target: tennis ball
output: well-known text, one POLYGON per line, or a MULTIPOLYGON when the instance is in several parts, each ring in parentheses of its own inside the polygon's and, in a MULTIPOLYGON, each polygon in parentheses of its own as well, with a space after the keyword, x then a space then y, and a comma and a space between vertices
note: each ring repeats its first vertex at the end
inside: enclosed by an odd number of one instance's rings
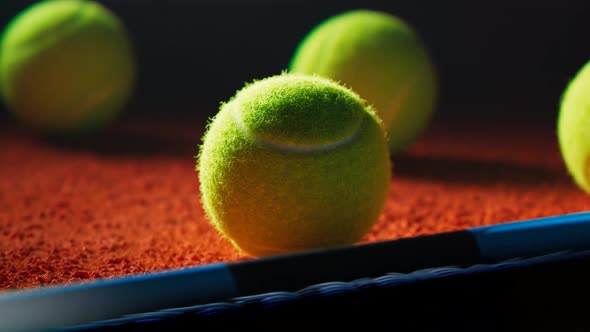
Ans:
POLYGON ((128 36, 119 19, 106 8, 96 2, 77 0, 45 0, 30 6, 14 18, 7 26, 0 40, 0 93, 8 109, 25 124, 45 132, 61 134, 74 134, 93 131, 103 127, 116 116, 126 103, 132 91, 135 73, 134 57, 128 36))
POLYGON ((226 103, 222 104, 216 116, 210 121, 200 147, 197 166, 202 203, 205 211, 213 225, 240 250, 250 255, 261 256, 351 244, 361 239, 377 220, 386 200, 391 176, 391 164, 385 134, 376 115, 354 92, 330 80, 324 78, 283 73, 248 84, 226 103))
POLYGON ((313 29, 298 45, 289 65, 289 71, 295 73, 316 74, 333 79, 351 88, 374 107, 381 118, 387 133, 391 154, 395 155, 406 149, 429 125, 434 112, 437 93, 437 86, 435 68, 423 43, 413 28, 399 18, 387 13, 369 10, 353 10, 330 17, 313 29))
POLYGON ((558 117, 558 139, 561 153, 566 166, 577 185, 585 191, 590 193, 589 171, 590 153, 590 61, 586 65, 581 68, 574 78, 570 81, 561 97, 561 102, 558 117))

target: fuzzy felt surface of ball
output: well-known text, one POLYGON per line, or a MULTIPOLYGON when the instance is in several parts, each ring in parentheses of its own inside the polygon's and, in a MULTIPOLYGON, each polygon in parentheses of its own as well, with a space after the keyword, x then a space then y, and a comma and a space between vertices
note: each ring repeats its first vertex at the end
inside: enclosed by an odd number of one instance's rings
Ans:
POLYGON ((438 88, 437 77, 433 62, 425 44, 412 26, 398 17, 385 12, 361 9, 349 11, 329 17, 312 29, 298 45, 289 65, 289 73, 315 74, 330 78, 352 89, 373 106, 382 120, 387 133, 391 154, 396 155, 403 151, 421 135, 428 127, 435 111, 438 88))
POLYGON ((570 174, 577 185, 586 192, 590 193, 590 183, 589 179, 590 171, 590 67, 590 61, 583 66, 569 83, 562 94, 557 127, 559 144, 561 153, 566 166, 570 174))
POLYGON ((97 2, 81 0, 46 0, 31 5, 16 16, 5 28, 0 41, 0 92, 7 109, 24 124, 39 131, 58 135, 88 133, 103 128, 122 111, 132 93, 135 79, 136 65, 130 38, 120 19, 111 11, 97 2))
POLYGON ((352 91, 328 79, 313 76, 285 73, 249 83, 220 108, 216 116, 210 121, 200 147, 197 164, 202 204, 212 224, 241 251, 254 256, 262 256, 352 244, 362 239, 376 222, 386 201, 392 173, 392 167, 384 130, 374 112, 352 91))

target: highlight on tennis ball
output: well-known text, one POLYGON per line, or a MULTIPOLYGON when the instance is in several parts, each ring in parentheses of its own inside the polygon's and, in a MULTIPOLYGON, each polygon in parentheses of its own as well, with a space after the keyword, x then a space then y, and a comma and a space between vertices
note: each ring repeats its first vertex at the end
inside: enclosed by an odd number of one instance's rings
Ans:
POLYGON ((330 78, 351 88, 375 108, 382 120, 387 133, 391 154, 396 155, 403 151, 423 133, 430 123, 435 111, 438 86, 435 68, 428 51, 414 28, 400 18, 388 13, 371 10, 353 10, 330 17, 318 25, 299 43, 289 65, 289 73, 316 74, 330 78))
POLYGON ((0 93, 7 108, 18 120, 36 130, 56 134, 75 134, 93 132, 107 125, 125 106, 133 90, 136 70, 132 46, 127 32, 120 19, 112 12, 97 2, 81 0, 45 0, 31 5, 14 18, 5 28, 0 41, 0 93))
POLYGON ((558 118, 558 123, 557 127, 560 150, 564 161, 568 171, 577 185, 586 192, 590 193, 590 110, 590 61, 583 66, 569 83, 562 95, 558 118))
POLYGON ((242 252, 255 256, 262 256, 352 244, 362 239, 377 221, 386 200, 392 174, 392 167, 385 134, 379 119, 357 94, 329 79, 305 75, 285 73, 249 83, 223 105, 210 123, 200 145, 197 165, 202 203, 207 216, 214 226, 242 252))

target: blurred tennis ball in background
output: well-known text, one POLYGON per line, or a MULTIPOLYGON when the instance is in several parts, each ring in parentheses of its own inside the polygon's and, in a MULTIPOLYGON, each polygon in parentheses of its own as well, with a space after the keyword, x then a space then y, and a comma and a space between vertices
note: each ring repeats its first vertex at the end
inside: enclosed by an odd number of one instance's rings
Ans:
POLYGON ((203 206, 212 224, 238 248, 251 255, 258 256, 351 244, 361 239, 376 222, 385 203, 391 178, 391 163, 385 135, 379 119, 354 92, 328 79, 304 75, 282 74, 248 84, 220 109, 209 125, 201 146, 197 165, 203 206))
POLYGON ((400 153, 420 135, 430 123, 435 107, 437 88, 435 69, 425 46, 413 28, 396 16, 383 12, 367 10, 353 10, 329 18, 313 29, 299 44, 289 66, 289 71, 295 73, 316 74, 333 79, 351 88, 376 109, 387 131, 390 150, 393 155, 400 153))
POLYGON ((585 191, 590 193, 590 184, 589 180, 590 170, 590 67, 590 60, 586 65, 582 67, 576 75, 567 86, 561 98, 561 103, 558 118, 558 139, 561 153, 566 166, 577 185, 585 191))
POLYGON ((92 132, 105 126, 122 110, 132 93, 135 76, 135 64, 131 43, 122 23, 111 11, 96 2, 77 0, 45 0, 30 6, 13 19, 6 27, 0 40, 0 91, 7 108, 20 120, 27 125, 41 131, 56 134, 75 134, 92 132))

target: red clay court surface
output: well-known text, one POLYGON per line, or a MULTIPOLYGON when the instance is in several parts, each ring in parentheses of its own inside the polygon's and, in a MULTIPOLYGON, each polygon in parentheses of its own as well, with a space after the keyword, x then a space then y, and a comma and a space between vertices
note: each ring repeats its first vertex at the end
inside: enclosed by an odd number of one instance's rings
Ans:
MULTIPOLYGON (((66 283, 220 262, 228 262, 254 258, 241 255, 207 223, 199 201, 198 182, 194 159, 203 129, 203 121, 187 119, 142 119, 129 117, 120 120, 93 141, 73 144, 51 143, 16 126, 9 120, 0 125, 0 290, 66 283)), ((423 137, 412 146, 406 154, 394 158, 394 168, 388 201, 378 222, 362 242, 394 239, 590 209, 590 197, 575 186, 567 173, 559 152, 555 130, 550 120, 533 124, 511 119, 512 125, 501 119, 474 118, 463 121, 435 121, 423 137)))

